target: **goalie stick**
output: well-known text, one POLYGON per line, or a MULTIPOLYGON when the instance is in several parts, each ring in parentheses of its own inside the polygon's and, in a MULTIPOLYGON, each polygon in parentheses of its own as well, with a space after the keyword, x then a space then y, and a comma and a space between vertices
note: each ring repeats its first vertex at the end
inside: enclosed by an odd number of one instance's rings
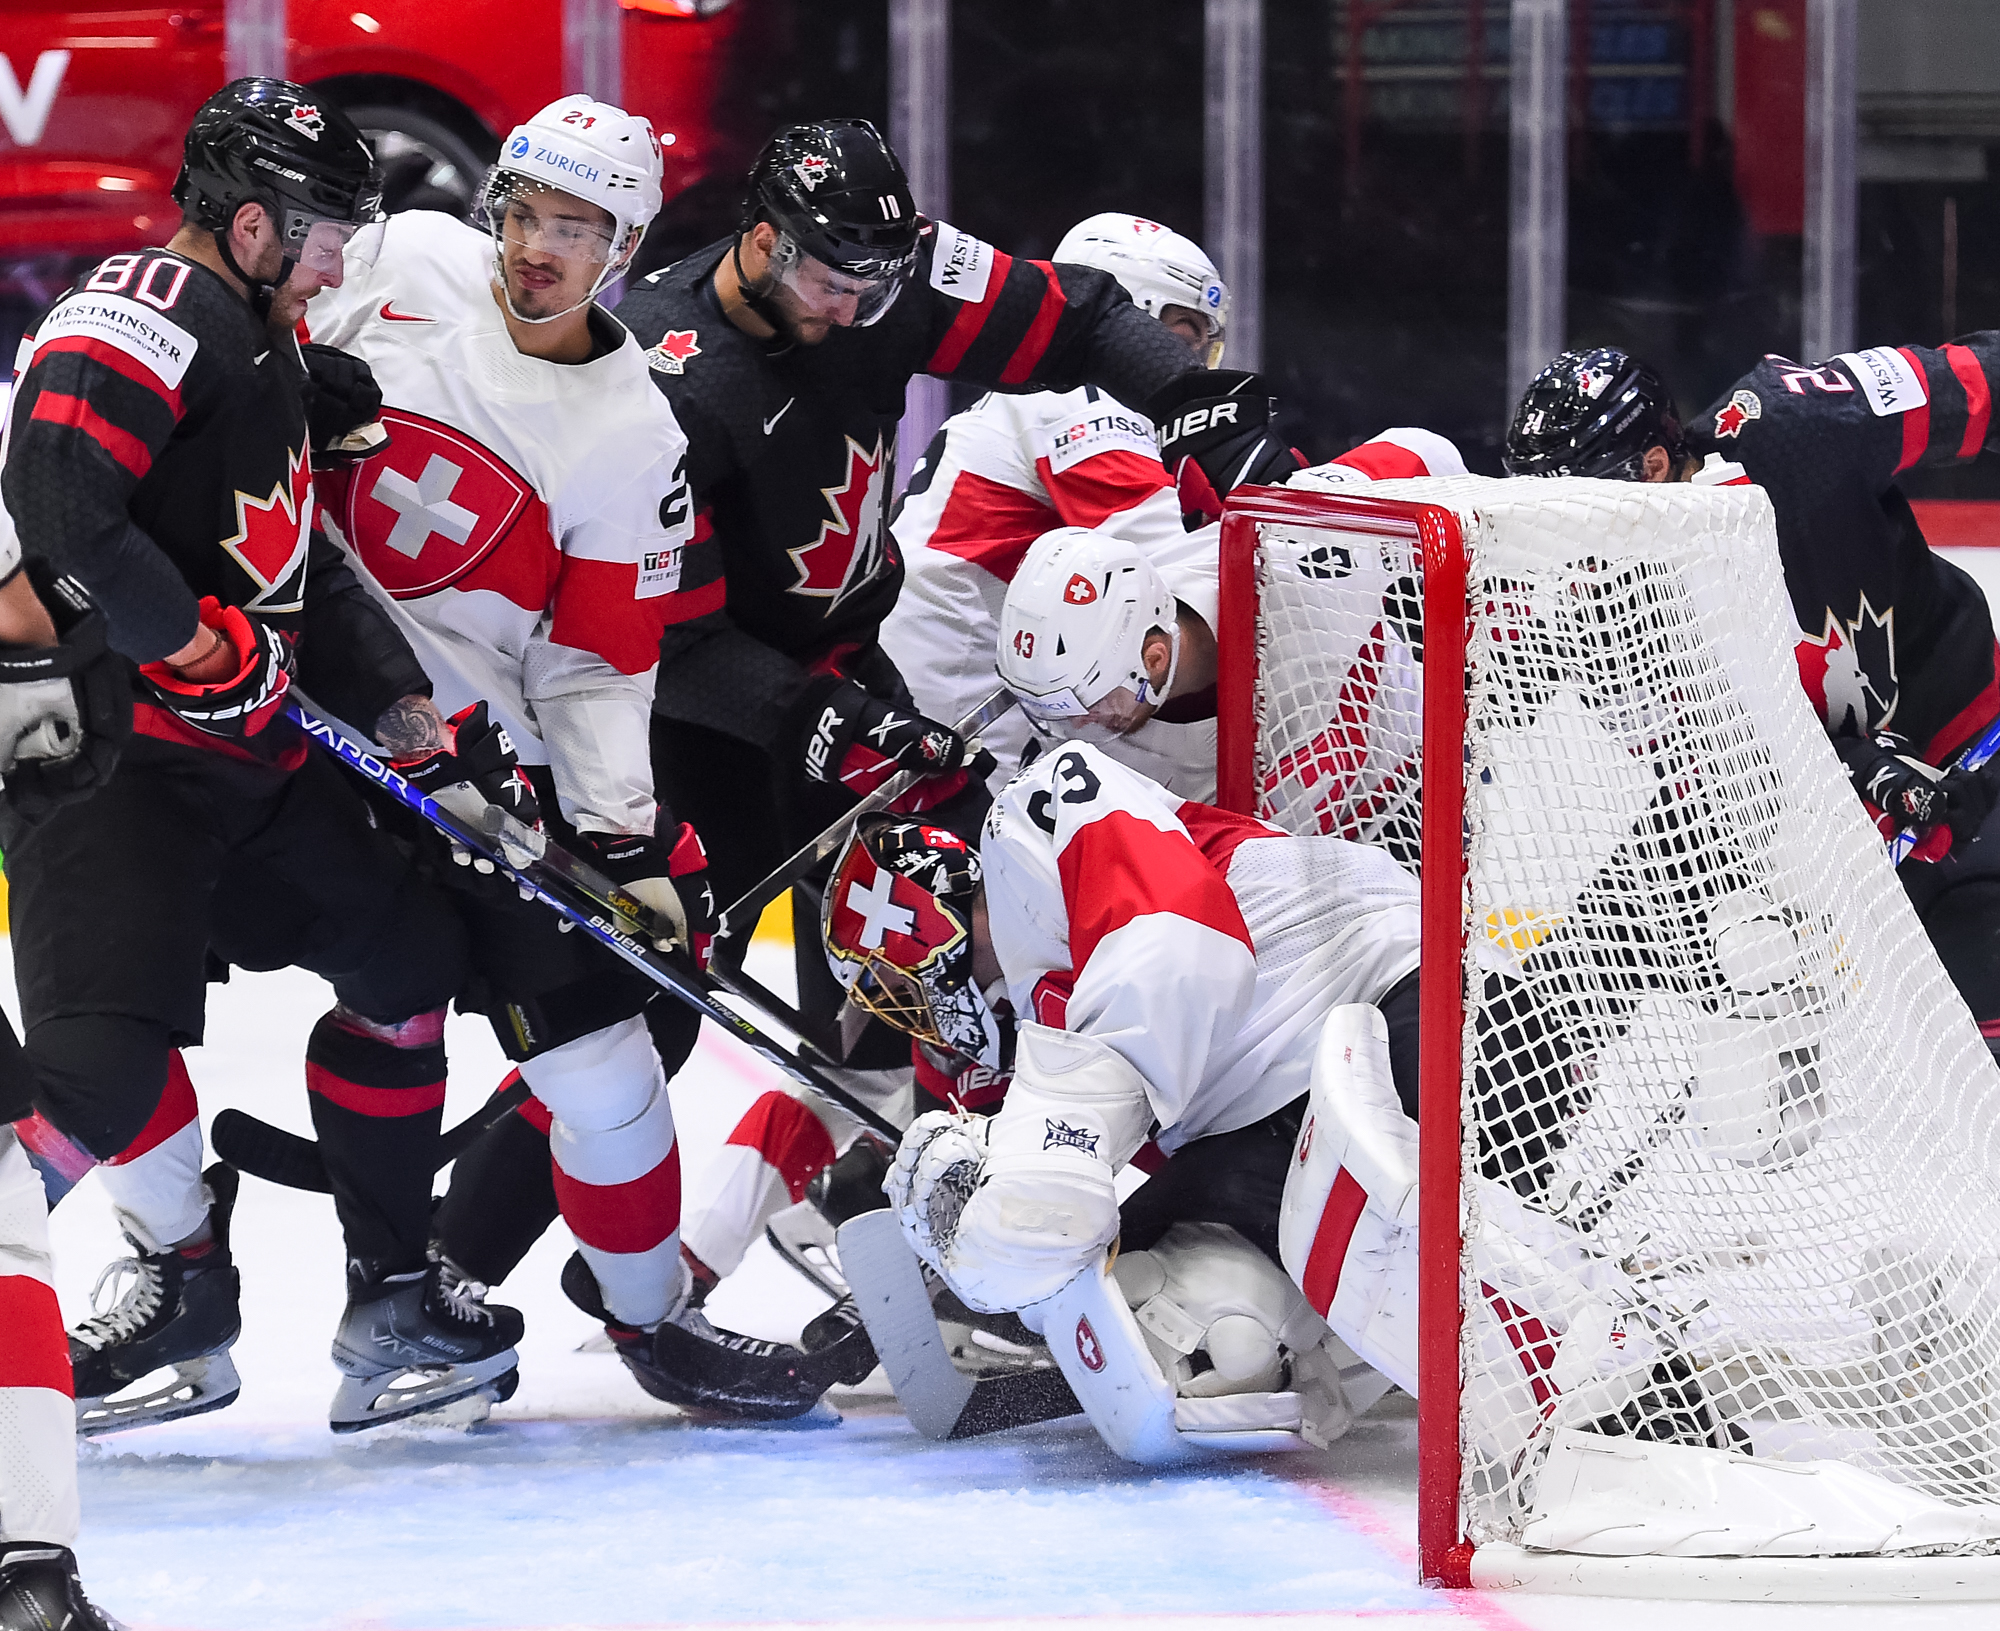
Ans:
POLYGON ((924 1437, 935 1440, 962 1439, 1082 1413, 1082 1408, 1061 1372, 1055 1368, 976 1378, 958 1369, 947 1351, 917 1257, 904 1238, 893 1211, 885 1208, 862 1214, 841 1225, 836 1235, 841 1267, 877 1355, 909 1420, 924 1437))
POLYGON ((715 989, 722 981, 709 979, 683 952, 661 952, 652 942, 670 934, 670 925, 600 872, 497 807, 482 803, 476 819, 458 814, 410 783, 380 755, 359 743, 294 699, 286 703, 286 712, 315 743, 462 846, 485 859, 532 896, 572 922, 677 999, 711 1019, 792 1080, 897 1143, 901 1130, 815 1068, 825 1057, 802 1036, 802 1048, 811 1058, 787 1051, 752 1020, 716 998, 715 989))
MULTIPOLYGON (((920 779, 920 772, 906 769, 894 775, 794 853, 719 914, 716 941, 728 940, 755 926, 764 908, 843 844, 861 818, 888 807, 920 779)), ((1009 711, 1016 703, 1014 694, 1000 686, 954 726, 955 733, 967 742, 968 760, 976 746, 975 733, 1009 711)))

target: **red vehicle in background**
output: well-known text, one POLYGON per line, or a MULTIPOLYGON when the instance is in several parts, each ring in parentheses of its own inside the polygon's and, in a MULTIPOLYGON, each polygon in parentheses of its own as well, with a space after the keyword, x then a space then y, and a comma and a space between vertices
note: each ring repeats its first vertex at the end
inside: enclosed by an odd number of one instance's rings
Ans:
MULTIPOLYGON (((201 102, 224 82, 225 4, 219 0, 150 5, 112 0, 8 0, 0 13, 0 262, 65 261, 165 241, 180 219, 170 195, 187 123, 201 102)), ((562 92, 563 24, 560 0, 289 0, 288 77, 308 84, 351 114, 371 142, 383 170, 387 208, 466 210, 504 132, 562 92)), ((669 199, 710 175, 742 168, 743 157, 720 152, 711 111, 737 15, 729 0, 621 0, 624 106, 647 117, 666 139, 664 191, 669 199)))

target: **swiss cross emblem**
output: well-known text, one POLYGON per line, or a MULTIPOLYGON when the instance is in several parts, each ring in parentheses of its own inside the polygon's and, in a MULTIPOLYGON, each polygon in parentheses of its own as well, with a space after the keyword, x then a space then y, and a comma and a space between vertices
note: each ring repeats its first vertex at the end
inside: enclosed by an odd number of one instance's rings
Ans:
POLYGON ((1738 437, 1746 423, 1761 417, 1761 400, 1749 389, 1740 389, 1733 394, 1730 401, 1716 416, 1716 436, 1733 438, 1738 437))
POLYGON ((667 331, 658 343, 646 353, 648 364, 654 371, 677 375, 684 373, 686 361, 702 352, 697 340, 698 331, 667 331))
POLYGON ((547 531, 546 514, 531 485, 496 455, 459 430, 401 409, 385 409, 380 418, 393 436, 388 448, 352 471, 341 518, 348 542, 393 599, 415 599, 436 593, 456 582, 487 558, 525 519, 547 531))
POLYGON ((301 610, 313 506, 312 474, 304 449, 289 453, 285 473, 266 495, 251 495, 238 490, 233 495, 238 529, 220 544, 258 587, 253 597, 242 603, 244 610, 276 615, 301 610))
POLYGON ((1079 1317, 1074 1334, 1075 1343, 1079 1357, 1086 1369, 1093 1373, 1102 1372, 1106 1362, 1104 1353, 1087 1317, 1079 1317))
POLYGON ((838 486, 821 488, 829 513, 813 543, 787 551, 800 575, 789 593, 830 600, 829 613, 849 595, 875 580, 885 560, 884 492, 887 460, 879 434, 872 448, 864 449, 850 437, 845 442, 847 461, 844 479, 838 486))
POLYGON ((1073 605, 1082 605, 1094 602, 1099 597, 1094 583, 1086 576, 1078 572, 1072 575, 1064 590, 1063 597, 1066 603, 1073 605))
POLYGON ((285 117, 285 122, 310 140, 317 141, 324 129, 324 118, 316 105, 302 104, 289 109, 285 117))

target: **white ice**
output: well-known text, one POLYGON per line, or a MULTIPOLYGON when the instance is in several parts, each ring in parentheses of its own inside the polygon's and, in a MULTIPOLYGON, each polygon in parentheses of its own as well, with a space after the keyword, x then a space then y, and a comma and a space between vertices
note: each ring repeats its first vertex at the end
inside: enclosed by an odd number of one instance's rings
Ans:
MULTIPOLYGON (((943 1446, 918 1438, 880 1385, 835 1394, 823 1421, 777 1429, 695 1427, 641 1394, 609 1352, 581 1349, 595 1330, 556 1288, 569 1238, 552 1230, 499 1294, 527 1314, 519 1394, 474 1431, 390 1428, 338 1439, 324 1425, 335 1380, 326 1349, 342 1299, 339 1239, 328 1201, 246 1180, 234 1231, 244 1287, 243 1397, 222 1413, 102 1438, 82 1448, 83 1571, 96 1600, 140 1631, 423 1631, 451 1626, 543 1631, 732 1625, 1164 1626, 1193 1631, 1272 1624, 1317 1630, 1393 1621, 1563 1631, 1617 1621, 1623 1631, 1683 1631, 1687 1606, 1430 1592, 1415 1584, 1415 1406, 1395 1395, 1326 1454, 1259 1458, 1161 1476, 1118 1463, 1080 1420, 943 1446)), ((205 1117, 230 1104, 307 1133, 301 1050, 328 991, 309 974, 242 976, 210 992, 209 1044, 188 1056, 205 1117)), ((690 1205, 701 1201, 704 1159, 774 1073, 712 1028, 673 1088, 690 1205)), ((719 1323, 787 1339, 825 1302, 762 1244, 709 1305, 719 1323)), ((88 1179, 53 1219, 64 1315, 75 1322, 101 1265, 124 1251, 100 1188, 88 1179)), ((1711 1627, 1986 1626, 1988 1609, 1702 1607, 1711 1627)), ((470 1112, 505 1069, 484 1023, 454 1018, 448 1121, 470 1112)), ((788 947, 757 948, 766 982, 786 984, 788 947)), ((0 987, 12 1007, 11 963, 0 987)))

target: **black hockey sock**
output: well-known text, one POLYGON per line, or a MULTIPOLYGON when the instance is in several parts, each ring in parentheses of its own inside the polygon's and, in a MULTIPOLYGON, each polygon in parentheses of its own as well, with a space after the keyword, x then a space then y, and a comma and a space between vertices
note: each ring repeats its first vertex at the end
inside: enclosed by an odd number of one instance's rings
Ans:
POLYGON ((442 1118, 446 1070, 441 1009, 430 1026, 426 1015, 393 1029, 403 1033, 393 1042, 380 1033, 391 1031, 336 1010, 320 1018, 308 1043, 306 1069, 311 1111, 350 1257, 380 1262, 388 1274, 421 1268, 425 1264, 430 1230, 430 1195, 442 1118))
POLYGON ((560 1215, 553 1180, 545 1108, 532 1099, 482 1135, 454 1164, 450 1187, 437 1212, 436 1231, 441 1252, 467 1274, 489 1285, 500 1285, 560 1215))

